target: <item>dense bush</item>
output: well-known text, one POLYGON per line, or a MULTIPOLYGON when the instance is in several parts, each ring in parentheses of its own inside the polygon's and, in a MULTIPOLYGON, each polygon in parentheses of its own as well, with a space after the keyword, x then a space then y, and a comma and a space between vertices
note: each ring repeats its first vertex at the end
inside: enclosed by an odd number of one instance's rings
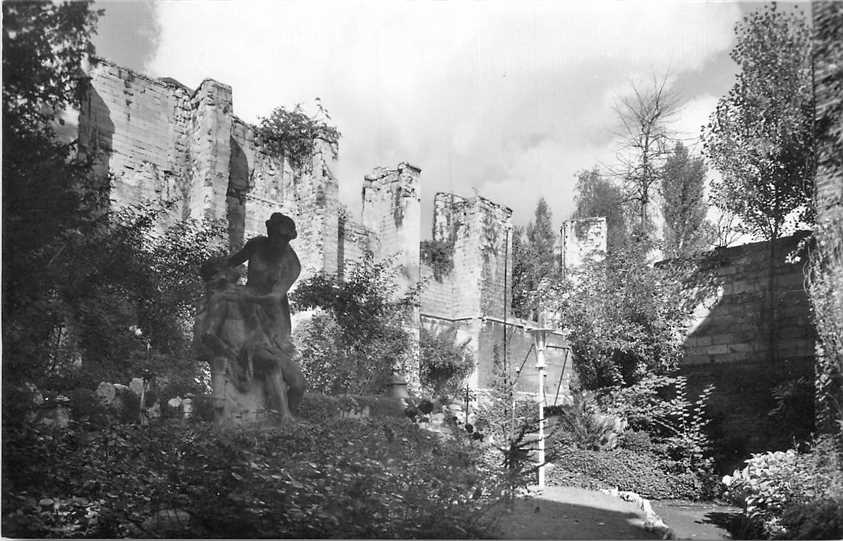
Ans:
POLYGON ((572 404, 545 408, 545 415, 554 418, 558 430, 554 431, 554 436, 562 441, 570 442, 582 449, 599 450, 610 450, 617 446, 619 437, 623 434, 626 426, 626 421, 620 417, 605 414, 599 411, 596 404, 586 395, 582 393, 574 393, 572 404))
POLYGON ((397 292, 396 268, 390 260, 376 262, 372 253, 367 253, 345 276, 318 274, 300 283, 290 297, 296 310, 319 309, 308 322, 302 322, 292 337, 301 356, 301 366, 310 390, 327 394, 364 394, 382 392, 394 370, 406 370, 414 346, 413 339, 406 327, 407 319, 415 303, 416 291, 411 291, 400 297, 397 292))
POLYGON ((577 486, 585 488, 616 488, 637 493, 647 498, 660 499, 699 499, 702 487, 699 479, 692 473, 677 474, 667 471, 663 460, 652 452, 620 448, 610 451, 599 451, 582 449, 572 446, 563 446, 557 449, 553 466, 548 472, 548 482, 554 485, 565 486, 577 486))
POLYGON ((590 262, 577 271, 569 273, 566 279, 549 285, 544 293, 561 318, 561 325, 570 330, 569 338, 580 383, 587 389, 634 384, 649 374, 665 374, 677 367, 682 354, 683 331, 693 310, 694 300, 685 286, 696 273, 693 265, 678 261, 651 267, 646 258, 653 246, 643 241, 616 248, 602 260, 590 262))
POLYGON ((484 511, 500 493, 496 473, 477 463, 479 451, 456 441, 445 441, 402 419, 355 420, 337 419, 272 428, 219 430, 206 423, 191 424, 119 425, 94 432, 80 427, 60 432, 22 426, 5 433, 3 451, 3 535, 18 537, 115 537, 136 536, 272 538, 367 537, 487 537, 492 534, 484 511), (166 516, 179 518, 183 524, 173 524, 166 516))
POLYGON ((449 275, 452 271, 454 266, 453 258, 454 248, 454 243, 450 241, 425 240, 420 243, 420 260, 430 266, 433 272, 434 279, 441 282, 445 276, 449 275))
POLYGON ((802 530, 807 531, 817 528, 834 528, 839 526, 833 513, 829 514, 827 508, 829 500, 839 500, 843 490, 843 471, 834 441, 828 436, 817 441, 807 453, 800 453, 795 449, 783 451, 753 454, 746 462, 745 468, 723 478, 723 482, 727 488, 726 496, 735 503, 742 506, 750 526, 749 534, 769 538, 786 538, 795 536, 802 530))
POLYGON ((83 230, 70 230, 60 235, 55 244, 43 248, 51 254, 50 277, 40 277, 51 284, 52 294, 18 313, 3 334, 10 346, 9 356, 4 356, 4 370, 10 381, 33 381, 40 387, 69 388, 80 385, 94 388, 101 381, 120 381, 134 376, 165 375, 188 382, 199 376, 199 367, 192 359, 191 351, 193 318, 205 290, 197 272, 201 263, 224 250, 224 232, 221 224, 185 220, 166 227, 160 220, 168 208, 150 204, 126 208, 106 214, 83 230), (22 325, 50 326, 49 339, 36 341, 22 325), (37 352, 38 361, 31 360, 37 352))
POLYGON ((682 472, 695 473, 709 478, 713 472, 713 461, 710 456, 711 443, 706 431, 710 419, 705 409, 714 386, 707 386, 695 401, 689 400, 686 377, 654 376, 650 375, 630 387, 615 387, 604 390, 601 396, 601 404, 606 411, 628 420, 631 430, 647 431, 653 441, 663 445, 659 447, 673 463, 673 469, 682 472))
POLYGON ((824 498, 805 503, 799 503, 788 506, 784 511, 781 522, 791 539, 843 539, 843 495, 835 498, 824 498))
POLYGON ((463 384, 463 379, 470 374, 474 367, 474 358, 468 346, 470 339, 457 344, 456 337, 456 328, 437 333, 422 327, 420 331, 419 345, 420 353, 420 376, 422 384, 428 386, 436 396, 452 397, 463 384))
POLYGON ((258 134, 266 148, 273 154, 287 161, 294 169, 308 171, 312 166, 312 159, 318 150, 318 141, 324 142, 329 148, 333 159, 337 159, 340 133, 336 127, 329 124, 330 116, 317 97, 316 103, 317 115, 311 116, 304 112, 299 103, 291 110, 281 107, 276 108, 268 117, 259 119, 258 134))

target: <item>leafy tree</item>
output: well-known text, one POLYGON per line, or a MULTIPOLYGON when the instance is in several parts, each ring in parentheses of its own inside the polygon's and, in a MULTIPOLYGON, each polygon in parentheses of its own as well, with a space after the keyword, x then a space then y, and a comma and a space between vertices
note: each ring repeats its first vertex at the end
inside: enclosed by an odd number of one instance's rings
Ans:
POLYGON ((311 388, 328 394, 347 393, 369 393, 382 391, 397 364, 408 359, 414 341, 405 326, 407 318, 416 302, 416 291, 411 291, 403 297, 397 298, 398 284, 393 263, 389 260, 376 262, 372 253, 367 253, 342 279, 334 274, 318 274, 298 284, 291 296, 292 305, 298 310, 320 308, 322 312, 315 315, 309 323, 296 330, 296 345, 302 355, 302 368, 311 388))
POLYGON ((57 140, 55 127, 62 122, 60 116, 63 111, 78 104, 83 90, 80 63, 84 55, 93 53, 91 38, 100 12, 90 10, 90 2, 55 3, 41 2, 8 2, 3 4, 3 148, 2 152, 3 264, 4 375, 9 375, 12 362, 21 366, 43 366, 48 356, 45 346, 59 322, 59 315, 48 310, 55 293, 54 277, 61 276, 54 261, 62 245, 56 241, 63 232, 75 228, 81 232, 93 217, 85 209, 96 203, 97 190, 87 190, 88 165, 73 156, 74 145, 57 140))
POLYGON ((529 305, 530 285, 528 281, 528 274, 533 256, 530 246, 525 242, 524 235, 524 228, 521 226, 515 226, 512 231, 512 243, 513 259, 512 278, 513 282, 512 287, 512 308, 514 316, 523 318, 528 317, 530 310, 529 305))
POLYGON ((802 219, 810 220, 815 145, 813 133, 814 105, 812 95, 811 54, 811 37, 809 28, 801 12, 784 13, 774 3, 747 16, 736 26, 737 42, 730 56, 740 67, 734 86, 719 102, 702 134, 706 154, 723 178, 713 185, 715 204, 739 217, 746 232, 770 240, 779 239, 789 228, 788 219, 800 210, 802 219))
POLYGON ((520 229, 515 231, 513 237, 513 311, 517 317, 531 317, 531 313, 537 313, 539 308, 539 300, 536 296, 540 283, 545 279, 551 277, 556 271, 556 260, 554 256, 554 248, 556 237, 552 223, 552 214, 544 198, 540 198, 537 204, 534 216, 534 220, 527 224, 523 243, 520 229))
POLYGON ((757 235, 769 241, 769 268, 767 292, 767 315, 770 355, 775 358, 777 337, 775 330, 776 304, 774 297, 774 268, 776 240, 793 228, 797 220, 812 221, 812 197, 815 162, 814 111, 810 30, 801 12, 783 13, 773 4, 746 16, 736 27, 737 42, 730 55, 741 69, 731 90, 719 102, 702 134, 705 151, 723 179, 713 185, 715 204, 738 217, 744 232, 757 235))
POLYGON ((458 343, 456 339, 456 328, 436 333, 423 327, 420 330, 420 374, 422 383, 428 385, 437 395, 454 396, 462 384, 464 378, 470 374, 474 367, 474 358, 468 346, 471 339, 458 343))
POLYGON ((649 234, 652 224, 649 211, 653 191, 660 179, 660 169, 670 151, 672 140, 669 126, 679 109, 680 105, 679 98, 668 85, 668 80, 666 75, 660 80, 654 77, 650 86, 646 88, 639 88, 634 82, 631 86, 631 94, 620 99, 615 108, 620 126, 619 134, 621 142, 618 157, 620 164, 620 174, 624 180, 627 193, 627 200, 634 203, 637 220, 636 228, 639 235, 649 234))
POLYGON ((319 141, 327 144, 332 152, 332 158, 337 159, 339 140, 341 135, 337 128, 327 123, 331 118, 321 101, 318 97, 316 100, 317 116, 310 116, 302 110, 301 104, 297 104, 291 111, 282 106, 275 109, 268 117, 259 119, 258 132, 263 142, 271 152, 286 159, 295 170, 308 170, 312 165, 312 159, 317 151, 319 141))
POLYGON ((607 249, 611 251, 622 248, 629 238, 626 212, 624 206, 624 196, 621 188, 607 178, 596 167, 591 170, 584 170, 577 174, 576 194, 575 198, 576 208, 572 217, 576 219, 595 217, 605 217, 607 222, 607 249))
POLYGON ((694 270, 678 263, 655 267, 648 265, 644 256, 650 248, 648 242, 636 242, 609 253, 603 261, 592 261, 576 272, 553 284, 545 294, 556 302, 554 308, 561 318, 562 327, 570 330, 569 336, 576 370, 583 386, 588 389, 634 384, 647 374, 664 374, 676 368, 682 355, 683 330, 693 310, 694 302, 683 286, 694 270))
POLYGON ((712 239, 712 229, 706 218, 707 207, 704 196, 705 180, 705 165, 702 158, 690 156, 687 149, 681 142, 677 142, 672 154, 668 157, 662 170, 662 214, 665 220, 664 231, 664 251, 668 257, 680 257, 689 256, 708 247, 712 239))
POLYGON ((50 284, 50 292, 33 305, 21 309, 4 331, 10 347, 3 366, 13 381, 22 379, 62 387, 67 378, 90 387, 102 381, 123 381, 146 372, 192 381, 198 370, 191 355, 192 325, 204 288, 199 276, 199 267, 208 258, 222 254, 225 243, 222 223, 205 224, 194 221, 179 222, 161 232, 156 232, 157 217, 167 209, 139 205, 107 213, 83 233, 73 228, 61 234, 57 240, 44 248, 52 260, 41 273, 42 283, 50 284), (45 319, 50 325, 48 340, 37 341, 23 323, 45 319))

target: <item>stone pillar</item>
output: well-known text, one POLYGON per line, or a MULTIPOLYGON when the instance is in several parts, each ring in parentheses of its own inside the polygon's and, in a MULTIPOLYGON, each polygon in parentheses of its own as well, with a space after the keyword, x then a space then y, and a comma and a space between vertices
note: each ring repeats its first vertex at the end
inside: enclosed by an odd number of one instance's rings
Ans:
POLYGON ((397 263, 401 270, 400 280, 402 294, 415 285, 419 279, 419 253, 421 212, 420 207, 420 186, 419 177, 421 170, 407 163, 399 163, 396 169, 377 168, 364 178, 362 219, 364 226, 374 233, 375 247, 375 257, 380 258, 397 257, 397 263))
MULTIPOLYGON (((395 169, 377 168, 364 178, 362 220, 365 227, 373 233, 374 254, 377 259, 395 257, 399 270, 397 295, 404 295, 418 284, 420 277, 420 262, 419 255, 421 214, 420 205, 420 169, 402 161, 395 169)), ((407 358, 396 361, 396 370, 403 364, 406 368, 404 373, 410 392, 420 391, 419 372, 419 336, 420 316, 417 307, 410 318, 407 330, 413 338, 412 350, 407 358)))
POLYGON ((194 112, 192 120, 190 139, 191 174, 192 180, 188 193, 187 216, 197 219, 216 219, 227 218, 227 193, 229 181, 229 164, 231 156, 232 106, 232 87, 207 78, 197 90, 191 102, 194 112))
MULTIPOLYGON (((479 196, 468 198, 446 193, 437 193, 434 200, 434 215, 433 234, 434 240, 452 243, 454 268, 451 274, 454 284, 451 317, 460 320, 472 318, 467 328, 471 335, 470 345, 476 361, 475 371, 469 379, 469 385, 475 388, 488 385, 492 378, 492 359, 480 358, 481 351, 493 351, 495 333, 483 324, 483 317, 512 320, 511 307, 512 256, 511 239, 511 209, 479 196)), ((498 349, 503 350, 502 340, 498 349)))

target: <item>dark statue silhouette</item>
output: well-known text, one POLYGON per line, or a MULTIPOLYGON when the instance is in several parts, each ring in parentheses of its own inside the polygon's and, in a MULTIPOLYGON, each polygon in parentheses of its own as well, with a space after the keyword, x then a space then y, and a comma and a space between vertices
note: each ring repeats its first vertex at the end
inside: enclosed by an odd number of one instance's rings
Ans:
POLYGON ((201 272, 206 285, 206 302, 197 317, 195 333, 195 348, 198 359, 211 363, 216 418, 221 421, 257 420, 262 411, 275 411, 284 421, 296 413, 303 394, 305 382, 295 358, 295 349, 291 341, 291 319, 287 293, 301 272, 299 259, 289 243, 298 236, 292 219, 280 213, 273 213, 266 223, 267 235, 250 239, 241 250, 226 258, 210 260, 203 265, 201 272), (248 261, 248 278, 245 286, 238 285, 235 267, 248 261))

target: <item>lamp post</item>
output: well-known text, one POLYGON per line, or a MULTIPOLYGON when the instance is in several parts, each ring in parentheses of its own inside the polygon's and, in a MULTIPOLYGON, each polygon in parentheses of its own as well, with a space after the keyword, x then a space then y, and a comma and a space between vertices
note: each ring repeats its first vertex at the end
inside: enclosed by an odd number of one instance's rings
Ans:
POLYGON ((546 318, 543 312, 539 317, 539 327, 530 330, 535 342, 536 354, 536 366, 538 374, 538 390, 537 394, 538 410, 538 459, 539 463, 538 472, 538 484, 539 488, 545 488, 545 418, 544 407, 545 399, 544 384, 546 364, 545 361, 545 351, 548 333, 552 332, 552 329, 546 327, 546 318))

